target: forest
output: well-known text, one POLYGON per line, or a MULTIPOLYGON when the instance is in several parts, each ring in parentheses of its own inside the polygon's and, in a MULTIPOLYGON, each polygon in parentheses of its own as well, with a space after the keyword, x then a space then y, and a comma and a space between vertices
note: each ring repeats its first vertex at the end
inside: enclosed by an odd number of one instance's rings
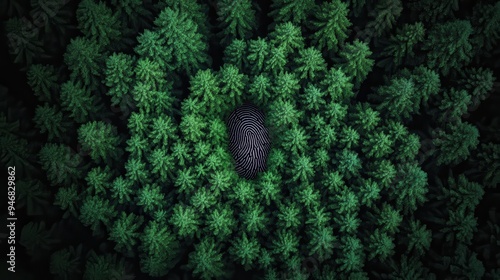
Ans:
MULTIPOLYGON (((47 279, 67 280, 198 279, 328 280, 339 279, 500 279, 500 46, 500 1, 444 0, 283 0, 261 1, 237 0, 6 0, 0 2, 2 74, 0 78, 0 164, 3 175, 15 166, 16 174, 9 177, 15 187, 15 228, 16 273, 10 272, 3 260, 0 279, 24 280, 47 279), (263 114, 270 141, 264 167, 253 179, 240 175, 230 143, 228 117, 236 109, 249 102, 263 114)), ((8 221, 7 199, 2 200, 2 220, 8 221)), ((10 232, 0 230, 0 244, 5 245, 10 232)))

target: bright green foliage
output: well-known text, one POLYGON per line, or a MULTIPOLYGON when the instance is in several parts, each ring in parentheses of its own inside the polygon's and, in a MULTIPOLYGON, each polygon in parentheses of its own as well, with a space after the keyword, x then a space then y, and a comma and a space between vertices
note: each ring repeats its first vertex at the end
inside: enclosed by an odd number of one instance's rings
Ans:
POLYGON ((215 279, 223 279, 225 274, 221 251, 218 247, 214 240, 210 238, 203 238, 200 242, 194 245, 194 251, 189 254, 189 260, 187 266, 192 270, 194 275, 200 279, 204 280, 215 279))
POLYGON ((149 114, 150 112, 162 113, 166 111, 170 112, 169 106, 173 105, 172 104, 172 99, 169 93, 162 90, 158 90, 154 89, 155 85, 150 84, 143 82, 137 82, 132 91, 132 95, 134 100, 136 101, 136 105, 142 110, 149 114))
POLYGON ((252 3, 248 0, 235 1, 227 0, 223 0, 218 2, 217 3, 217 10, 218 20, 220 23, 219 27, 222 29, 222 34, 226 35, 225 39, 226 41, 230 38, 242 38, 240 39, 248 38, 252 31, 256 26, 255 12, 252 8, 252 3))
POLYGON ((138 45, 134 49, 135 52, 143 58, 148 58, 148 59, 157 61, 163 68, 167 67, 168 69, 173 68, 168 64, 172 59, 172 50, 166 50, 163 46, 166 42, 164 37, 161 36, 160 32, 156 31, 148 30, 144 30, 137 38, 138 45))
POLYGON ((372 32, 378 37, 384 33, 394 25, 396 21, 400 16, 403 9, 401 0, 383 0, 378 2, 374 9, 369 12, 369 16, 373 18, 367 25, 366 28, 372 32))
POLYGON ((285 70, 285 66, 287 62, 286 58, 287 54, 284 45, 277 47, 270 47, 269 52, 268 58, 265 65, 264 70, 270 72, 274 75, 281 73, 285 70))
POLYGON ((137 84, 142 84, 147 87, 152 91, 159 91, 165 88, 165 82, 166 74, 160 63, 155 60, 157 59, 142 58, 137 61, 134 69, 135 77, 136 75, 137 84))
POLYGON ((339 0, 333 0, 335 1, 322 3, 315 15, 316 20, 311 23, 314 27, 315 31, 311 37, 314 43, 321 49, 325 48, 329 50, 337 51, 339 47, 343 45, 348 36, 348 28, 352 25, 347 16, 349 10, 346 3, 339 0))
POLYGON ((243 210, 240 215, 240 219, 242 223, 243 228, 250 234, 257 233, 257 232, 266 231, 266 227, 269 226, 269 222, 270 220, 267 213, 264 212, 264 206, 257 204, 249 204, 243 210))
POLYGON ((132 157, 134 157, 141 158, 147 148, 148 144, 147 139, 146 139, 142 136, 138 134, 135 134, 131 136, 131 138, 126 141, 127 145, 125 149, 125 151, 129 152, 132 157))
POLYGON ((402 138, 401 139, 399 143, 396 142, 396 150, 395 148, 396 153, 395 158, 400 162, 407 162, 411 161, 415 159, 419 152, 421 147, 420 138, 415 134, 407 134, 406 137, 402 138))
POLYGON ((213 173, 208 180, 210 185, 210 189, 216 193, 223 193, 227 191, 232 184, 235 178, 235 171, 233 170, 229 170, 225 169, 227 170, 218 170, 213 173))
POLYGON ((382 231, 381 232, 378 228, 370 234, 369 239, 369 252, 368 259, 370 260, 376 257, 383 263, 387 258, 393 254, 395 246, 393 242, 393 238, 391 238, 386 232, 382 231))
POLYGON ((295 63, 299 66, 294 70, 299 76, 300 79, 310 78, 311 80, 326 72, 326 68, 327 66, 325 61, 320 51, 313 47, 310 47, 299 51, 299 56, 295 59, 295 63))
POLYGON ((272 2, 271 7, 272 11, 268 14, 278 23, 289 21, 295 24, 299 24, 304 23, 315 9, 315 4, 313 0, 297 0, 299 1, 291 0, 277 0, 272 2))
POLYGON ((201 139, 205 135, 204 130, 207 124, 205 123, 203 118, 200 116, 192 114, 184 115, 179 126, 181 132, 186 140, 191 141, 195 143, 201 139))
POLYGON ((219 196, 207 188, 202 187, 197 190, 196 191, 193 195, 191 199, 192 204, 196 208, 202 213, 208 210, 217 203, 219 196))
POLYGON ((191 167, 187 168, 183 168, 182 170, 178 171, 178 175, 174 183, 175 186, 178 187, 178 192, 181 193, 188 193, 194 190, 195 185, 196 183, 196 179, 192 171, 191 167))
POLYGON ((50 141, 60 138, 67 132, 71 124, 63 119, 63 114, 55 106, 51 106, 46 103, 43 106, 39 105, 36 109, 35 114, 34 121, 41 133, 47 133, 48 139, 50 141))
POLYGON ((334 218, 335 223, 340 227, 339 230, 342 234, 354 234, 358 229, 361 223, 361 221, 358 216, 358 212, 352 211, 350 211, 346 212, 348 213, 342 214, 338 217, 334 218))
POLYGON ((234 230, 236 225, 236 221, 234 217, 233 211, 227 206, 216 206, 215 209, 211 210, 207 217, 206 223, 207 225, 207 229, 209 234, 213 234, 216 238, 216 240, 224 240, 229 237, 234 230))
POLYGON ((331 159, 329 154, 327 150, 323 148, 321 148, 314 151, 313 162, 316 167, 318 168, 325 169, 329 164, 331 159))
POLYGON ((350 149, 358 146, 360 138, 360 135, 357 130, 353 129, 354 128, 347 126, 349 127, 346 127, 340 131, 339 136, 338 142, 342 144, 346 149, 350 149))
POLYGON ((287 126, 291 126, 298 123, 301 116, 301 112, 297 110, 297 109, 294 103, 287 100, 278 99, 271 102, 266 120, 267 124, 265 126, 277 129, 284 129, 283 127, 287 126))
POLYGON ((84 199, 80 208, 80 220, 85 226, 89 226, 95 236, 101 231, 101 223, 107 227, 111 227, 112 220, 117 214, 116 210, 109 200, 93 195, 89 195, 84 199))
POLYGON ((383 50, 382 55, 390 57, 389 61, 385 60, 381 61, 378 65, 383 66, 387 65, 390 67, 394 66, 397 67, 412 59, 415 55, 414 50, 415 45, 423 41, 424 40, 425 32, 426 31, 424 26, 421 22, 417 22, 413 24, 406 24, 399 28, 397 30, 396 34, 390 37, 388 46, 383 50))
POLYGON ((344 148, 337 156, 337 157, 336 161, 338 169, 343 176, 348 179, 349 179, 357 174, 361 168, 361 161, 357 153, 347 148, 344 148))
POLYGON ((90 122, 83 125, 78 129, 78 140, 82 147, 82 149, 89 152, 92 159, 97 162, 103 161, 106 162, 110 159, 116 159, 120 157, 122 152, 118 147, 120 140, 119 136, 117 134, 116 129, 113 125, 100 121, 93 121, 95 122, 90 122))
POLYGON ((342 49, 339 53, 341 60, 341 68, 345 74, 353 79, 355 86, 359 86, 363 81, 371 70, 374 64, 374 60, 370 58, 372 52, 369 48, 368 44, 357 39, 351 43, 347 43, 342 49))
POLYGON ((254 77, 249 86, 248 91, 250 95, 250 98, 257 106, 267 104, 271 98, 271 81, 268 76, 264 74, 259 75, 254 77))
POLYGON ((254 74, 260 73, 265 65, 264 63, 267 58, 269 54, 269 46, 268 41, 262 38, 258 37, 257 39, 249 40, 248 43, 248 54, 247 58, 251 66, 251 72, 254 74))
POLYGON ((198 235, 197 231, 200 224, 199 217, 197 213, 192 206, 185 206, 178 203, 173 209, 173 213, 170 219, 170 224, 172 224, 178 235, 182 238, 192 238, 196 235, 198 235))
POLYGON ((87 174, 86 180, 87 182, 87 186, 86 190, 92 194, 97 195, 101 194, 105 194, 111 182, 112 175, 110 170, 108 166, 104 169, 99 166, 90 170, 87 174))
POLYGON ((444 195, 449 203, 450 207, 453 209, 458 209, 458 211, 470 212, 474 210, 481 200, 485 192, 480 184, 473 182, 468 181, 464 174, 460 174, 457 180, 451 176, 448 179, 448 186, 445 188, 443 188, 444 195))
POLYGON ((80 178, 82 174, 81 165, 83 161, 80 155, 74 153, 71 148, 62 144, 46 143, 41 149, 38 155, 39 157, 39 161, 48 178, 53 185, 67 185, 80 178))
POLYGON ((281 229, 276 233, 272 242, 272 248, 273 253, 283 260, 289 259, 290 255, 295 253, 298 251, 299 243, 299 237, 293 232, 291 230, 281 229))
POLYGON ((282 143, 284 150, 290 151, 295 154, 299 154, 305 151, 306 151, 308 144, 308 137, 305 131, 302 127, 296 126, 294 126, 294 127, 284 133, 282 143))
POLYGON ((311 84, 308 84, 304 90, 304 94, 302 95, 301 96, 301 103, 304 108, 313 112, 319 111, 325 104, 326 106, 325 96, 325 92, 324 92, 319 88, 311 84))
POLYGON ((308 209, 319 207, 320 197, 321 199, 320 193, 314 186, 313 184, 306 184, 304 183, 299 186, 298 192, 296 198, 303 206, 308 207, 308 209))
POLYGON ((34 64, 29 67, 27 74, 27 80, 28 84, 34 93, 37 97, 39 101, 44 101, 51 102, 54 98, 53 93, 60 87, 57 83, 57 75, 55 67, 51 65, 34 64))
POLYGON ((233 39, 224 51, 224 57, 223 59, 225 64, 231 64, 235 65, 239 69, 244 69, 248 65, 247 56, 247 42, 242 39, 233 39))
POLYGON ((479 105, 481 101, 485 100, 490 94, 493 88, 494 83, 496 79, 493 74, 492 70, 483 68, 470 68, 472 69, 467 69, 460 73, 462 79, 460 80, 459 85, 463 87, 471 96, 471 106, 475 107, 479 105))
POLYGON ((311 255, 317 254, 319 261, 325 260, 331 257, 334 251, 334 246, 337 241, 337 237, 333 233, 334 231, 332 227, 328 226, 324 226, 318 227, 315 226, 308 230, 309 240, 307 244, 307 248, 311 255))
POLYGON ((471 96, 464 90, 459 90, 452 88, 443 94, 443 98, 439 107, 441 111, 439 115, 439 119, 443 122, 455 122, 461 119, 462 116, 467 112, 468 106, 471 102, 471 96))
MULTIPOLYGON (((50 258, 50 270, 51 274, 55 275, 58 279, 67 280, 74 279, 75 274, 81 274, 80 268, 81 262, 79 254, 82 252, 78 252, 72 247, 67 247, 59 250, 53 253, 50 258)), ((79 251, 81 251, 81 247, 79 247, 79 251)))
POLYGON ((291 100, 293 96, 294 96, 299 92, 300 86, 299 81, 293 73, 284 72, 277 75, 274 86, 272 88, 276 97, 276 98, 280 98, 284 100, 291 100))
POLYGON ((111 185, 111 196, 115 199, 120 203, 124 203, 131 202, 131 197, 133 189, 132 188, 133 183, 129 180, 121 176, 114 179, 111 185))
POLYGON ((143 183, 147 182, 148 176, 148 172, 146 169, 146 163, 137 158, 129 158, 129 159, 125 164, 126 176, 129 181, 136 183, 143 183))
POLYGON ((96 0, 81 0, 76 11, 76 15, 78 22, 78 27, 87 38, 94 40, 102 46, 106 47, 120 37, 121 33, 121 28, 117 13, 113 14, 111 9, 107 7, 105 3, 102 2, 96 3, 96 0))
POLYGON ((157 4, 157 8, 161 11, 166 7, 168 7, 173 10, 177 10, 184 15, 187 15, 196 25, 198 31, 202 34, 204 39, 208 38, 211 25, 209 22, 207 14, 209 9, 207 5, 198 3, 198 1, 194 0, 171 0, 167 1, 163 0, 157 4))
POLYGON ((98 108, 96 105, 98 101, 94 95, 92 95, 91 91, 87 89, 81 87, 78 83, 74 83, 73 81, 67 81, 61 85, 61 104, 64 110, 69 112, 74 121, 78 123, 83 123, 91 119, 95 118, 98 108))
POLYGON ((280 196, 280 187, 281 179, 278 175, 271 172, 265 172, 263 176, 260 179, 258 183, 260 191, 261 196, 263 197, 266 205, 270 205, 271 201, 277 200, 280 196))
POLYGON ((439 74, 435 71, 424 66, 421 65, 415 68, 414 68, 410 76, 413 82, 414 88, 417 93, 419 98, 422 105, 427 105, 429 98, 433 97, 433 96, 437 95, 440 90, 441 84, 440 78, 439 74))
POLYGON ((399 227, 402 221, 402 217, 398 210, 393 208, 389 203, 383 203, 381 208, 377 211, 379 216, 377 219, 377 225, 385 232, 392 234, 399 232, 399 227))
POLYGON ((373 179, 362 180, 362 182, 359 190, 360 194, 360 204, 365 206, 372 207, 376 201, 380 198, 380 193, 381 189, 377 182, 372 180, 373 179))
POLYGON ((499 184, 499 149, 496 134, 493 104, 479 104, 489 96, 494 101, 499 5, 487 0, 455 13, 458 1, 351 0, 347 1, 278 0, 265 4, 247 0, 233 1, 153 0, 85 0, 77 5, 43 5, 33 0, 28 10, 6 24, 11 55, 21 66, 32 92, 9 94, 0 86, 0 102, 6 113, 0 115, 0 159, 5 166, 16 166, 18 208, 37 218, 63 216, 49 231, 32 223, 24 227, 20 242, 35 261, 59 248, 71 248, 54 254, 50 269, 54 277, 92 279, 170 278, 180 271, 188 278, 205 279, 235 278, 245 274, 271 279, 435 279, 447 275, 457 278, 472 279, 498 274, 493 266, 498 258, 490 249, 498 238, 494 209, 487 209, 496 192, 482 190, 499 184), (254 102, 263 111, 271 142, 265 170, 251 181, 238 176, 229 146, 227 115, 243 102, 254 102), (54 248, 52 236, 59 236, 75 217, 95 236, 73 252, 67 237, 54 248), (80 30, 64 35, 66 28, 53 29, 58 21, 69 27, 71 14, 80 30), (49 184, 54 190, 54 204, 63 211, 54 211, 48 200, 49 184), (38 103, 28 107, 23 97, 38 99, 38 103), (490 219, 478 219, 474 213, 490 213, 490 219), (371 71, 376 61, 380 71, 371 71), (58 62, 57 53, 65 54, 58 62))
POLYGON ((195 158, 199 161, 204 161, 208 156, 208 155, 211 151, 211 144, 210 144, 206 141, 200 141, 194 144, 194 154, 195 158))
MULTIPOLYGON (((284 166, 286 160, 286 156, 282 150, 280 149, 272 149, 268 157, 268 166, 273 168, 268 169, 270 170, 278 170, 284 166)), ((280 177, 276 174, 271 172, 266 172, 263 174, 269 175, 268 178, 271 177, 276 179, 280 177)))
POLYGON ((166 226, 159 224, 155 221, 150 221, 147 226, 146 226, 142 235, 140 235, 141 244, 139 247, 143 254, 141 260, 141 271, 148 274, 153 277, 158 277, 166 275, 175 264, 173 260, 176 256, 179 246, 179 244, 174 235, 166 226))
POLYGON ((437 150, 437 163, 441 165, 444 164, 455 164, 460 162, 469 156, 471 150, 475 149, 478 144, 479 133, 476 127, 465 122, 456 122, 458 123, 446 125, 445 129, 440 129, 435 131, 435 135, 433 142, 437 150))
MULTIPOLYGON (((350 212, 357 212, 359 208, 359 200, 355 193, 345 187, 342 187, 333 197, 333 201, 335 202, 334 206, 333 206, 339 214, 343 215, 350 212)), ((335 175, 335 173, 332 174, 335 175)))
POLYGON ((361 240, 354 236, 345 235, 341 237, 340 242, 341 252, 340 256, 336 261, 339 266, 339 270, 347 272, 358 271, 362 269, 364 263, 365 255, 364 256, 361 240))
POLYGON ((270 33, 269 36, 271 38, 270 42, 279 49, 283 48, 284 54, 286 55, 291 53, 297 49, 302 49, 304 46, 304 38, 302 37, 302 33, 300 27, 290 22, 281 23, 276 25, 275 30, 270 33))
POLYGON ((409 253, 411 252, 419 256, 424 255, 429 249, 431 244, 432 238, 432 231, 426 227, 426 225, 417 220, 412 220, 409 221, 407 240, 408 247, 407 252, 409 253))
POLYGON ((164 204, 164 195, 161 191, 160 185, 155 184, 147 184, 140 189, 137 194, 137 205, 142 206, 143 210, 147 213, 151 213, 155 210, 160 209, 164 204))
POLYGON ((354 106, 356 111, 354 116, 353 121, 358 129, 363 130, 367 132, 371 132, 381 121, 380 114, 381 113, 376 110, 368 103, 359 103, 354 106))
MULTIPOLYGON (((215 73, 209 69, 204 70, 199 70, 195 75, 191 77, 190 82, 190 91, 192 96, 201 100, 203 100, 209 104, 211 104, 210 110, 221 110, 220 107, 223 101, 217 98, 220 93, 220 89, 219 80, 215 73)), ((191 110, 198 113, 200 108, 191 110)), ((186 99, 183 103, 188 104, 189 100, 190 99, 186 99)), ((187 112, 183 109, 183 113, 190 113, 192 112, 187 112)))
POLYGON ((397 207, 402 210, 406 214, 415 211, 419 205, 423 204, 426 200, 427 186, 427 174, 414 162, 399 165, 397 175, 398 181, 393 186, 390 196, 391 198, 395 199, 397 207))
POLYGON ((232 199, 233 199, 242 207, 246 206, 248 203, 255 202, 255 201, 257 197, 257 193, 255 188, 255 184, 250 181, 242 180, 237 182, 235 186, 231 189, 231 193, 228 196, 232 199))
POLYGON ((150 121, 147 117, 145 113, 146 112, 140 111, 138 112, 132 112, 129 118, 128 117, 128 122, 127 126, 130 131, 131 135, 137 134, 143 136, 145 136, 146 131, 149 127, 149 123, 150 121))
POLYGON ((364 146, 362 149, 367 157, 382 158, 392 153, 393 151, 393 142, 389 135, 380 131, 378 131, 373 133, 372 137, 364 141, 364 146))
POLYGON ((227 143, 228 134, 226 125, 225 124, 221 119, 216 118, 209 120, 208 128, 209 126, 208 139, 210 140, 214 147, 218 145, 221 145, 227 143))
POLYGON ((154 23, 161 37, 166 38, 163 46, 166 52, 170 52, 172 55, 174 68, 192 74, 197 69, 208 62, 208 58, 206 52, 208 45, 202 38, 202 34, 198 32, 197 28, 198 26, 194 21, 188 18, 188 14, 179 12, 177 9, 173 9, 166 7, 155 20, 154 23))
POLYGON ((106 64, 105 77, 106 75, 105 84, 110 88, 107 92, 108 95, 111 96, 111 101, 113 105, 117 105, 122 103, 126 98, 129 94, 131 90, 133 78, 133 65, 134 61, 132 56, 122 53, 114 53, 107 58, 106 64))
POLYGON ((396 168, 392 162, 388 160, 382 160, 382 161, 371 164, 374 166, 373 171, 369 172, 371 176, 373 176, 379 183, 381 187, 388 187, 396 176, 396 168))
POLYGON ((116 220, 110 230, 109 240, 116 242, 115 249, 116 251, 132 252, 133 247, 137 244, 139 233, 137 232, 139 228, 142 224, 144 220, 142 216, 136 216, 135 214, 131 213, 128 215, 122 212, 120 217, 116 220))
POLYGON ((291 170, 292 180, 296 180, 300 178, 301 182, 307 182, 314 176, 315 172, 314 168, 314 164, 312 160, 309 156, 305 155, 301 155, 293 161, 293 165, 291 170))
POLYGON ((89 39, 81 37, 72 38, 68 45, 64 57, 64 61, 71 72, 70 76, 72 81, 77 81, 82 82, 85 87, 93 88, 98 85, 98 77, 101 73, 102 54, 101 53, 102 47, 93 39, 89 39))
POLYGON ((376 98, 383 100, 377 107, 380 111, 386 111, 389 116, 396 118, 410 118, 412 114, 418 112, 420 103, 419 96, 415 91, 415 85, 411 79, 401 78, 393 78, 388 85, 385 85, 378 88, 376 98))
POLYGON ((295 229, 302 225, 302 218, 300 214, 300 209, 296 203, 287 201, 289 202, 287 202, 283 203, 278 206, 278 212, 277 217, 278 221, 277 225, 280 227, 285 228, 290 228, 295 229))
POLYGON ((495 46, 500 38, 500 3, 497 2, 494 4, 477 3, 473 9, 472 22, 471 22, 474 28, 474 34, 472 35, 472 39, 474 47, 477 52, 485 51, 487 52, 492 50, 495 46))
POLYGON ((329 94, 332 101, 342 101, 353 96, 354 95, 352 91, 353 85, 349 77, 348 78, 341 68, 330 68, 327 73, 324 80, 320 84, 325 87, 328 94, 329 94))
POLYGON ((234 256, 239 263, 245 267, 245 270, 248 270, 251 265, 260 257, 259 250, 260 252, 260 244, 256 238, 252 237, 248 237, 244 231, 240 237, 231 242, 232 244, 229 250, 230 254, 234 256))
POLYGON ((429 32, 427 40, 424 41, 423 49, 429 51, 427 57, 427 63, 429 67, 438 70, 445 75, 452 69, 458 70, 471 60, 473 50, 469 38, 473 32, 470 22, 466 20, 456 20, 435 25, 429 32))
POLYGON ((231 64, 226 64, 220 68, 219 78, 221 82, 221 94, 225 97, 219 99, 224 100, 223 108, 219 108, 219 110, 227 111, 230 108, 234 108, 242 104, 243 102, 244 91, 248 78, 245 74, 241 73, 237 67, 231 64))

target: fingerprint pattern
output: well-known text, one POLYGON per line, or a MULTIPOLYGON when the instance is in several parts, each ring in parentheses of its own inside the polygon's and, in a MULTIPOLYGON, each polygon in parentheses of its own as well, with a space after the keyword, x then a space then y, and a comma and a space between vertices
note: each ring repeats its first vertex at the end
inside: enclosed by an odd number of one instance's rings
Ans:
POLYGON ((270 149, 270 139, 268 131, 264 124, 264 114, 254 105, 250 103, 246 103, 233 111, 229 116, 227 122, 229 137, 229 148, 235 160, 237 173, 242 177, 249 179, 255 178, 258 172, 266 170, 266 162, 270 149))

